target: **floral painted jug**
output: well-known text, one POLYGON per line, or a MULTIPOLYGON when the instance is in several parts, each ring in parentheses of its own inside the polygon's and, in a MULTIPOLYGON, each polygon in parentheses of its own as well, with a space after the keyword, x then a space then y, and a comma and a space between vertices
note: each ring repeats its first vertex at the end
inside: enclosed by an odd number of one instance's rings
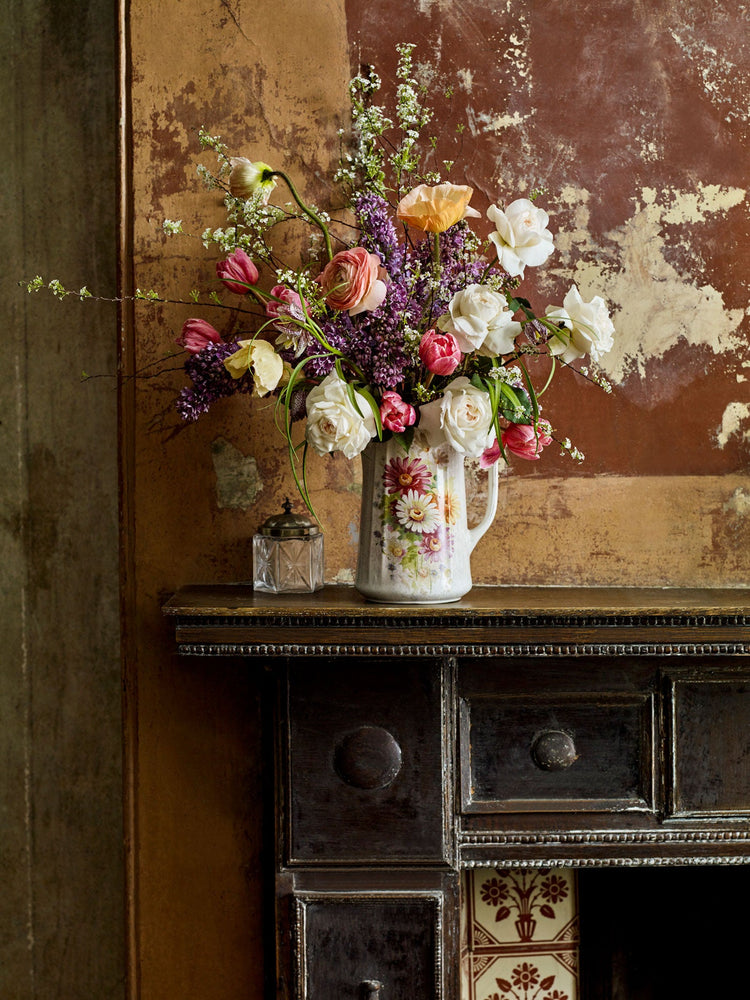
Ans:
POLYGON ((458 600, 471 589, 470 554, 493 520, 497 509, 498 488, 497 463, 488 471, 488 496, 485 514, 476 526, 469 528, 467 522, 464 468, 464 456, 447 444, 429 447, 417 433, 408 453, 396 439, 371 443, 362 454, 363 478, 358 561, 355 586, 364 597, 380 603, 415 604, 447 603, 458 600))

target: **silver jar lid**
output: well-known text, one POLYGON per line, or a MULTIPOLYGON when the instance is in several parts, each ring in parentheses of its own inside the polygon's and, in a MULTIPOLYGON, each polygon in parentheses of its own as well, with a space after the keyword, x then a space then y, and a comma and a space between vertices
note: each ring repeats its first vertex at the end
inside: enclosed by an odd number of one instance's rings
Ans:
POLYGON ((259 533, 266 536, 290 538, 304 538, 316 536, 321 532, 319 526, 302 514, 293 513, 291 503, 287 497, 283 504, 284 512, 276 515, 272 515, 259 527, 259 533))

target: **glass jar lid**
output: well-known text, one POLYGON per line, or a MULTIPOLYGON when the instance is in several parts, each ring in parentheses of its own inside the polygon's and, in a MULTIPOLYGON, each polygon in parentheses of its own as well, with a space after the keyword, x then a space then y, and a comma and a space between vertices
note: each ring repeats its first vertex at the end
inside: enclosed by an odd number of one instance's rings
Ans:
POLYGON ((266 536, 291 538, 295 537, 302 538, 316 536, 321 532, 319 526, 302 514, 293 513, 291 503, 287 497, 283 503, 284 513, 272 515, 260 526, 259 533, 266 536))

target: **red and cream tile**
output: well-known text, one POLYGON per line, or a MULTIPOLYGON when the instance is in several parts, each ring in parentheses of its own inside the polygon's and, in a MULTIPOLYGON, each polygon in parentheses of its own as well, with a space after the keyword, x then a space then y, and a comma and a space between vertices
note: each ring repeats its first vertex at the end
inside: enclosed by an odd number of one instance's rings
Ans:
POLYGON ((462 1000, 578 1000, 578 962, 579 940, 576 880, 572 869, 472 869, 465 873, 463 907, 462 1000))

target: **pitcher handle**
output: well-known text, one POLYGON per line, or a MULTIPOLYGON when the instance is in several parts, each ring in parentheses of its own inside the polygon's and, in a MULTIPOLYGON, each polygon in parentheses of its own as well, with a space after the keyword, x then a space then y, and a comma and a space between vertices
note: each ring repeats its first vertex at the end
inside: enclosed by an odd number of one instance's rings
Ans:
POLYGON ((469 544, 469 552, 472 552, 477 543, 486 532, 494 520, 497 509, 498 498, 499 460, 487 470, 488 480, 487 504, 484 515, 478 524, 468 530, 469 544))

